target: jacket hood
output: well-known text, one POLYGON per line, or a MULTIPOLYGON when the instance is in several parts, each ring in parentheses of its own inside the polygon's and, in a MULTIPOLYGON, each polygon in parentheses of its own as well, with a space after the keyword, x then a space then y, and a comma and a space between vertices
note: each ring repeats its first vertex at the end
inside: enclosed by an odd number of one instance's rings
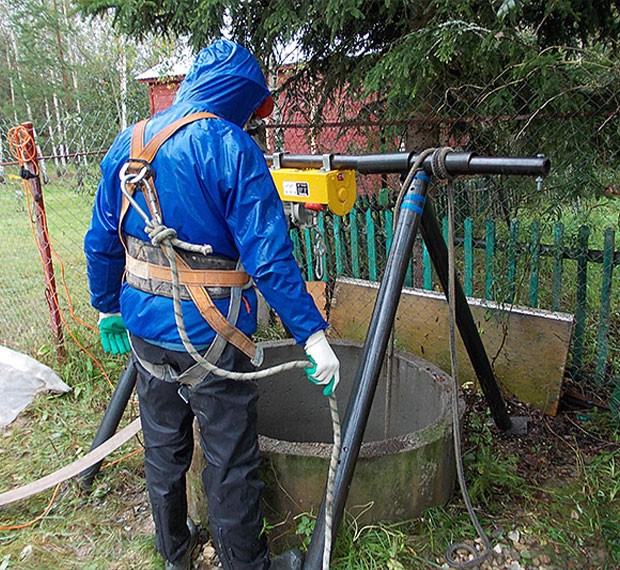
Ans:
POLYGON ((256 59, 247 49, 230 41, 221 39, 201 50, 197 55, 190 70, 181 84, 174 99, 174 103, 189 103, 201 109, 215 114, 242 127, 253 113, 270 94, 264 75, 256 59))

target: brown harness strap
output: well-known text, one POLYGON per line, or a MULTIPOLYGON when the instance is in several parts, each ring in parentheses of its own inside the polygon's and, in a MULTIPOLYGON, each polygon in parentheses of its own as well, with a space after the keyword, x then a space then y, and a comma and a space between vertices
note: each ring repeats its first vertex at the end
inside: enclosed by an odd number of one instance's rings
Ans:
MULTIPOLYGON (((208 112, 197 112, 181 118, 166 126, 160 131, 145 145, 144 142, 144 136, 148 119, 143 120, 135 124, 132 134, 130 145, 130 156, 128 160, 129 165, 128 172, 137 173, 144 167, 150 164, 154 158, 157 152, 164 142, 184 126, 201 119, 216 118, 220 118, 218 116, 208 112)), ((121 233, 122 223, 131 203, 123 193, 119 221, 119 234, 121 233)), ((153 211, 151 203, 147 199, 147 206, 153 219, 160 212, 153 211)), ((135 185, 128 185, 127 190, 133 195, 135 189, 135 185)), ((159 207, 156 193, 157 209, 159 207)))
POLYGON ((145 146, 144 143, 144 127, 141 128, 141 138, 136 143, 140 142, 140 147, 136 146, 135 150, 138 151, 135 155, 132 148, 131 158, 138 158, 151 163, 162 144, 182 127, 197 120, 212 118, 219 118, 218 116, 208 112, 197 112, 181 118, 166 126, 153 137, 145 146))
MULTIPOLYGON (((148 118, 135 124, 132 134, 130 145, 130 157, 136 156, 140 154, 140 148, 143 146, 144 134, 148 118)), ((121 212, 120 210, 118 229, 121 240, 124 244, 122 233, 122 223, 130 205, 128 198, 122 192, 121 212)), ((126 188, 133 197, 135 190, 135 185, 127 185, 126 188)))
MULTIPOLYGON (((252 359, 256 359, 257 347, 243 332, 231 324, 216 306, 205 288, 199 285, 185 284, 188 292, 203 317, 215 331, 240 350, 252 359)), ((183 259, 176 253, 177 264, 180 268, 189 269, 189 267, 183 259)))
MULTIPOLYGON (((178 275, 180 284, 185 286, 190 285, 206 287, 245 287, 251 279, 245 271, 229 270, 221 270, 193 269, 189 268, 178 267, 178 275)), ((135 276, 142 279, 154 279, 168 283, 172 283, 172 274, 169 266, 164 266, 137 259, 128 255, 126 258, 126 271, 135 276)))
MULTIPOLYGON (((257 347, 247 336, 226 319, 216 306, 205 287, 209 286, 242 287, 248 284, 249 278, 246 272, 231 270, 210 270, 192 269, 175 251, 180 283, 185 286, 189 294, 202 316, 215 332, 253 359, 257 356, 257 347)), ((144 138, 145 130, 148 119, 136 124, 132 133, 127 171, 132 174, 138 174, 144 168, 149 169, 145 175, 153 190, 155 205, 147 198, 147 205, 152 217, 161 216, 154 180, 154 173, 151 169, 151 163, 162 144, 182 127, 197 120, 219 117, 207 112, 198 112, 183 117, 166 126, 160 131, 144 146, 144 138)), ((126 270, 140 276, 140 273, 168 282, 172 281, 171 271, 169 267, 150 264, 126 255, 126 270)), ((122 223, 130 205, 129 199, 123 193, 119 221, 119 233, 124 244, 122 233, 122 223)), ((136 188, 134 184, 127 184, 126 189, 133 196, 136 188)))
POLYGON ((141 151, 144 146, 144 135, 148 119, 145 119, 135 124, 132 134, 130 145, 130 157, 137 157, 140 155, 141 151))

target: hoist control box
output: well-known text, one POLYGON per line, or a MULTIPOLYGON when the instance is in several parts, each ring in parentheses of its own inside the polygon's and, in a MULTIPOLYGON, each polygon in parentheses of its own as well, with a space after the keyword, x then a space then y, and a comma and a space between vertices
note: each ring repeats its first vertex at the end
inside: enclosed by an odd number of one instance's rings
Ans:
POLYGON ((316 204, 327 206, 332 213, 341 216, 349 212, 355 203, 357 194, 355 172, 354 170, 331 170, 276 168, 271 168, 271 173, 279 194, 283 202, 303 203, 310 208, 316 204))

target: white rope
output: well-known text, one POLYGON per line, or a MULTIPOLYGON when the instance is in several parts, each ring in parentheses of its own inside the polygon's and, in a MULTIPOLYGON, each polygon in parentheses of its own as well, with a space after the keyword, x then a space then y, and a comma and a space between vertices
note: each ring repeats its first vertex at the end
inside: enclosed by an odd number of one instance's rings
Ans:
POLYGON ((325 511, 325 541, 323 553, 323 559, 322 570, 329 570, 333 535, 333 503, 335 483, 335 475, 338 464, 341 445, 341 427, 336 397, 333 393, 329 396, 330 411, 332 422, 334 443, 331 455, 326 488, 325 511))
MULTIPOLYGON (((180 299, 180 286, 176 256, 169 238, 165 237, 160 244, 169 262, 172 277, 173 302, 175 322, 184 347, 194 360, 211 373, 228 379, 245 381, 263 378, 297 368, 305 368, 311 364, 307 361, 292 361, 254 372, 235 372, 222 369, 211 363, 198 352, 190 341, 185 328, 180 299)), ((323 553, 323 570, 329 570, 332 543, 333 509, 333 502, 335 475, 339 459, 341 444, 340 422, 335 394, 333 392, 329 397, 329 402, 331 415, 334 440, 328 473, 328 479, 326 487, 325 534, 325 541, 323 553)))

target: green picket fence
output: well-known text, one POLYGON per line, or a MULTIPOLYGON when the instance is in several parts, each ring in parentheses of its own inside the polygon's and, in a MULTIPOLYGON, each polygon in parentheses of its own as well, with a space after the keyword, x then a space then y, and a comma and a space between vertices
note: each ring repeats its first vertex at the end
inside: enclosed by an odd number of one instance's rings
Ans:
MULTIPOLYGON (((620 252, 615 252, 615 231, 611 228, 603 230, 602 249, 590 249, 591 228, 584 225, 567 237, 563 223, 557 223, 543 229, 539 220, 522 221, 514 220, 498 232, 496 220, 485 221, 477 237, 471 217, 458 222, 455 240, 458 270, 465 294, 503 304, 508 307, 512 304, 573 314, 575 321, 570 363, 568 371, 572 378, 592 382, 595 388, 615 384, 620 360, 620 327, 617 317, 620 312, 620 299, 612 287, 613 268, 620 264, 620 252)), ((320 213, 318 229, 290 230, 296 257, 308 280, 330 280, 340 276, 376 281, 381 279, 393 236, 393 215, 392 210, 359 203, 344 217, 320 213), (322 236, 326 254, 317 257, 317 235, 322 236)), ((440 290, 426 247, 419 237, 408 265, 404 286, 430 290, 440 290)), ((443 234, 447 243, 447 220, 443 218, 443 234)))

